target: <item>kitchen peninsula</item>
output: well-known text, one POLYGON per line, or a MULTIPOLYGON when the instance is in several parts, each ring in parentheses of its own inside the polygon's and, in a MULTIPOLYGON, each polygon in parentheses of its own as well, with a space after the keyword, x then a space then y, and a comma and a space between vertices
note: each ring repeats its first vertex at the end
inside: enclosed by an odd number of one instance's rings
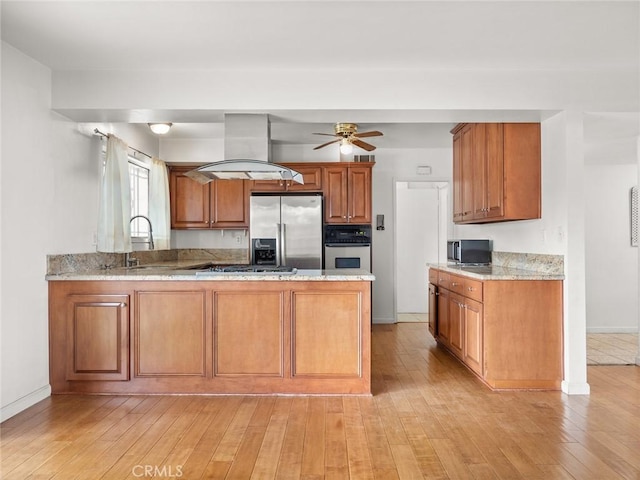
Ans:
POLYGON ((560 389, 563 376, 562 335, 562 295, 564 274, 553 270, 554 256, 543 255, 511 254, 493 251, 494 262, 499 257, 510 259, 521 257, 525 260, 536 258, 541 260, 544 271, 515 268, 497 263, 485 266, 429 265, 429 330, 436 340, 492 389, 560 389))
POLYGON ((368 271, 342 269, 338 271, 299 270, 294 273, 220 273, 199 276, 193 268, 199 262, 171 261, 130 268, 116 268, 46 275, 49 282, 50 377, 52 393, 193 394, 370 394, 370 366, 371 282, 375 279, 368 271))

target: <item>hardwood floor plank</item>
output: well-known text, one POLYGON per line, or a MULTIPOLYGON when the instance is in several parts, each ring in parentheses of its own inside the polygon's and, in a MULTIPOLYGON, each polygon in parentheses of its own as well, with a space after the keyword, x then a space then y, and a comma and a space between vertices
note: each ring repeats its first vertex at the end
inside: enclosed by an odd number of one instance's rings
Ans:
POLYGON ((257 406, 258 400, 253 396, 244 398, 235 415, 229 424, 212 458, 213 462, 232 462, 241 443, 246 430, 257 406))
POLYGON ((309 397, 297 397, 292 400, 289 419, 288 420, 278 465, 277 476, 278 479, 297 479, 301 476, 303 452, 305 439, 305 433, 307 414, 309 406, 309 397))
POLYGON ((338 477, 346 476, 348 478, 349 473, 347 455, 347 448, 344 417, 343 413, 327 412, 325 418, 325 436, 326 440, 325 461, 325 476, 338 477))
POLYGON ((7 480, 44 479, 117 480, 142 478, 134 468, 150 463, 165 477, 180 468, 181 478, 198 479, 250 478, 255 479, 382 479, 420 478, 445 480, 476 479, 546 479, 573 480, 640 479, 640 367, 588 366, 591 396, 572 396, 549 391, 493 392, 477 380, 459 361, 435 343, 423 324, 374 325, 372 329, 372 396, 163 396, 55 395, 0 424, 0 477, 7 480))
POLYGON ((200 478, 212 469, 216 471, 224 465, 226 465, 225 474, 230 466, 230 462, 212 462, 212 457, 222 438, 228 426, 231 422, 237 410, 242 402, 243 398, 238 396, 232 397, 217 397, 209 398, 202 411, 204 413, 212 417, 206 429, 196 444, 193 450, 183 465, 183 471, 187 478, 200 478), (210 462, 216 465, 209 466, 210 462))
POLYGON ((345 432, 345 437, 347 449, 348 469, 350 477, 365 480, 372 480, 374 476, 371 459, 367 445, 367 437, 358 399, 353 397, 345 397, 343 400, 344 410, 345 432))
POLYGON ((225 478, 231 480, 245 480, 250 478, 265 434, 266 426, 249 426, 244 433, 243 438, 232 464, 225 478))
POLYGON ((301 469, 302 476, 309 475, 324 475, 325 438, 326 399, 322 397, 313 397, 309 401, 304 438, 304 444, 301 469))
POLYGON ((423 477, 420 466, 410 446, 408 445, 391 445, 391 448, 398 474, 398 478, 402 480, 407 479, 414 479, 423 477))
POLYGON ((267 426, 262 443, 254 467, 250 477, 255 480, 276 478, 278 465, 278 461, 282 451, 287 425, 287 419, 289 415, 291 404, 290 398, 283 401, 279 398, 274 406, 273 413, 267 426))
POLYGON ((449 478, 459 480, 473 479, 473 475, 466 464, 462 455, 457 449, 455 444, 450 439, 433 439, 431 442, 449 478))

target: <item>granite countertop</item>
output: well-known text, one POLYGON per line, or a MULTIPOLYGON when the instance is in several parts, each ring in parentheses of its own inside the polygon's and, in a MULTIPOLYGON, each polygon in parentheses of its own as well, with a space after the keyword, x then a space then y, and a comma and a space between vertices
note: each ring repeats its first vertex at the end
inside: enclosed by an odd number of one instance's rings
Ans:
POLYGON ((295 274, 261 273, 257 274, 245 273, 224 273, 218 272, 214 274, 196 275, 197 267, 208 267, 213 262, 200 260, 173 260, 147 264, 129 268, 122 267, 70 272, 55 274, 48 274, 45 278, 49 281, 89 280, 136 281, 253 281, 261 280, 272 281, 372 281, 376 278, 369 271, 361 269, 315 270, 299 269, 295 274))
POLYGON ((451 273, 469 277, 480 280, 564 280, 564 274, 551 273, 500 266, 488 265, 473 266, 449 264, 426 264, 430 268, 434 268, 451 273))

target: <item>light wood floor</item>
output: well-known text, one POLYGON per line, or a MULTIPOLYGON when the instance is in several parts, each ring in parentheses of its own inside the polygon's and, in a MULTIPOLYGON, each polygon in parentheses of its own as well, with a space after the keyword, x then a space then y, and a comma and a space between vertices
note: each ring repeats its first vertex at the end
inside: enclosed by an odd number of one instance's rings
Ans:
POLYGON ((592 365, 631 365, 635 364, 638 353, 638 334, 628 333, 589 333, 587 336, 587 364, 592 365))
POLYGON ((557 392, 491 392, 434 342, 423 323, 373 326, 373 397, 151 396, 54 396, 2 423, 2 479, 123 479, 127 478, 298 479, 346 478, 411 479, 640 479, 640 368, 632 366, 594 366, 588 368, 591 396, 567 396, 557 392))

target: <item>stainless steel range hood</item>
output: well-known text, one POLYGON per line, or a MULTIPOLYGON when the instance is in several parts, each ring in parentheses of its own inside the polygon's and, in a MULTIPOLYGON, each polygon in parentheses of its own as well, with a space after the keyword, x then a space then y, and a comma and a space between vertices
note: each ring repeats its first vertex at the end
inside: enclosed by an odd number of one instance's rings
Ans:
POLYGON ((271 162, 270 157, 271 148, 270 139, 270 122, 267 114, 225 114, 224 160, 208 164, 186 173, 186 175, 201 183, 207 183, 215 179, 283 180, 288 180, 303 184, 303 177, 299 172, 271 162))

